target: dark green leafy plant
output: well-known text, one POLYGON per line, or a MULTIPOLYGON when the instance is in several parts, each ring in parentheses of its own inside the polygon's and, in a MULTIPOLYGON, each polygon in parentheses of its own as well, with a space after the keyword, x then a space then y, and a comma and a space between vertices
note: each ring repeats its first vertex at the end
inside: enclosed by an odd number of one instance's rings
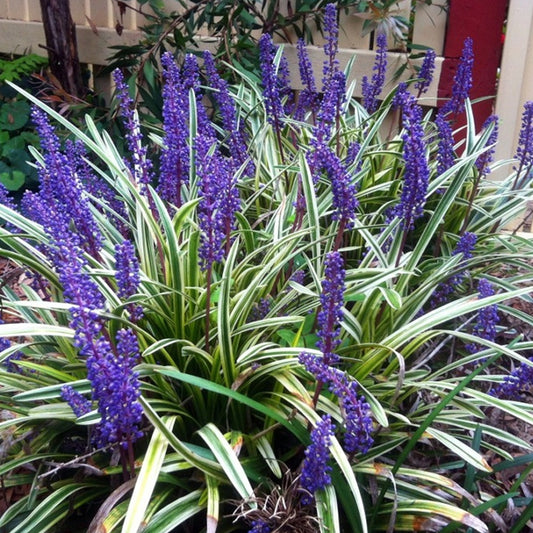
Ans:
POLYGON ((26 100, 20 98, 15 91, 3 82, 8 81, 16 81, 20 86, 29 87, 29 76, 47 65, 47 60, 34 54, 30 54, 13 59, 0 59, 0 182, 11 191, 17 191, 24 188, 35 186, 37 182, 37 174, 35 169, 27 163, 32 159, 26 146, 38 146, 39 141, 31 126, 30 113, 30 107, 26 100))

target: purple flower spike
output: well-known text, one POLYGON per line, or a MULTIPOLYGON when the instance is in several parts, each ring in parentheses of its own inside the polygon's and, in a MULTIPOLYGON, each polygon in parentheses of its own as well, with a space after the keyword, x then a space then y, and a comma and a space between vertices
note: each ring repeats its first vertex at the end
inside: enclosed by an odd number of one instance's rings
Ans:
POLYGON ((429 171, 428 162, 426 156, 426 147, 422 122, 422 109, 417 105, 413 103, 404 107, 403 117, 404 135, 403 133, 405 169, 402 192, 400 202, 390 213, 401 218, 404 230, 410 230, 414 228, 414 222, 422 216, 427 194, 429 171))
POLYGON ((437 175, 440 175, 453 166, 455 161, 453 133, 451 125, 442 112, 438 112, 435 122, 437 128, 438 140, 437 163, 437 175))
POLYGON ((387 66, 387 38, 385 33, 379 33, 376 39, 377 49, 375 63, 373 69, 374 73, 370 82, 367 76, 362 77, 362 86, 363 104, 369 113, 375 112, 378 106, 378 98, 382 91, 384 85, 387 66))
POLYGON ((408 86, 406 82, 400 82, 396 88, 396 92, 392 100, 391 105, 392 109, 396 109, 399 108, 403 109, 411 101, 412 97, 408 90, 408 86))
POLYGON ((140 394, 140 385, 137 374, 133 369, 139 358, 139 349, 135 335, 131 330, 123 329, 117 332, 116 354, 111 348, 108 342, 102 338, 99 341, 100 353, 96 356, 92 356, 88 362, 88 376, 93 388, 93 398, 98 401, 98 411, 102 417, 98 429, 96 440, 97 446, 118 445, 125 447, 142 436, 139 426, 142 418, 142 408, 138 401, 140 394))
POLYGON ((132 163, 129 167, 135 181, 141 185, 143 189, 152 179, 152 164, 151 160, 147 158, 147 148, 143 144, 143 137, 140 128, 140 124, 134 110, 134 103, 129 94, 129 90, 121 71, 117 69, 113 71, 113 78, 115 82, 122 115, 124 119, 126 128, 126 137, 132 158, 132 163))
POLYGON ((345 277, 344 264, 342 257, 339 252, 331 252, 326 256, 325 263, 325 278, 322 283, 322 292, 320 298, 321 306, 321 310, 318 314, 317 320, 319 328, 318 332, 319 340, 316 345, 324 353, 324 362, 328 365, 338 362, 339 356, 333 352, 340 345, 340 323, 343 317, 342 305, 343 307, 345 285, 344 284, 345 277))
POLYGON ((199 252, 201 269, 205 271, 210 268, 213 263, 221 260, 224 256, 223 242, 225 238, 228 246, 231 231, 235 228, 235 215, 240 206, 239 196, 234 177, 226 161, 216 149, 210 153, 213 138, 199 137, 196 142, 197 152, 197 162, 199 181, 199 193, 201 200, 198 209, 198 219, 200 228, 202 232, 199 252))
POLYGON ((435 65, 436 54, 434 50, 431 49, 426 52, 422 65, 418 74, 418 80, 414 85, 418 92, 419 96, 427 91, 432 82, 435 65))
MULTIPOLYGON (((449 300, 449 296, 454 293, 458 286, 461 284, 465 277, 465 272, 458 272, 447 280, 439 284, 433 294, 430 301, 430 308, 434 309, 439 306, 445 304, 449 300)), ((466 231, 459 240, 451 255, 454 256, 462 253, 462 260, 460 265, 462 265, 473 256, 473 252, 477 239, 477 235, 466 231)))
POLYGON ((263 92, 267 114, 267 120, 278 129, 281 120, 284 115, 284 110, 281 99, 277 74, 275 70, 274 60, 276 53, 276 48, 269 34, 263 34, 259 41, 260 66, 262 74, 263 92))
POLYGON ((517 171, 517 179, 515 183, 517 186, 520 175, 525 168, 526 170, 525 176, 527 177, 533 164, 533 101, 529 101, 524 104, 524 110, 522 116, 522 120, 517 149, 515 157, 519 162, 518 167, 514 167, 517 171))
POLYGON ((261 520, 256 520, 251 522, 251 529, 249 529, 248 533, 271 533, 271 529, 265 521, 261 520))
POLYGON ((212 125, 209 119, 205 108, 203 104, 203 95, 201 88, 198 63, 196 57, 192 54, 186 54, 181 72, 184 89, 188 96, 190 89, 194 91, 196 102, 197 126, 199 134, 215 137, 215 133, 212 125))
POLYGON ((165 52, 162 57, 164 82, 162 94, 163 98, 163 127, 165 134, 163 147, 161 151, 161 170, 158 191, 162 198, 180 208, 182 201, 182 187, 187 184, 189 179, 190 149, 188 144, 189 130, 189 95, 183 84, 180 72, 171 53, 165 52))
POLYGON ((345 228, 349 228, 353 227, 355 213, 358 203, 356 196, 356 187, 351 181, 350 176, 345 166, 329 147, 325 147, 317 152, 321 163, 321 170, 325 171, 331 183, 334 212, 332 218, 341 222, 345 228))
MULTIPOLYGON (((497 334, 496 327, 499 321, 498 309, 497 305, 493 304, 479 309, 477 316, 476 322, 473 328, 473 334, 480 338, 494 342, 497 334)), ((479 298, 486 298, 495 294, 494 288, 490 282, 484 278, 480 278, 478 285, 479 298)), ((471 343, 466 345, 466 349, 471 353, 476 353, 482 349, 480 345, 476 343, 471 343)))
POLYGON ((324 17, 324 34, 325 36, 324 51, 327 58, 323 67, 323 92, 326 92, 328 86, 335 73, 338 71, 339 63, 336 58, 338 50, 338 43, 339 31, 337 19, 337 9, 335 3, 330 3, 325 6, 324 17))
POLYGON ((475 163, 480 173, 484 175, 490 172, 489 166, 493 159, 496 144, 498 137, 498 118, 495 114, 488 117, 483 125, 483 130, 485 130, 493 124, 493 129, 487 142, 488 149, 482 154, 478 158, 475 163))
POLYGON ((208 51, 204 51, 204 63, 210 87, 214 89, 213 96, 219 108, 222 120, 222 124, 224 128, 229 134, 228 142, 234 171, 238 170, 248 159, 245 174, 251 176, 256 171, 253 163, 247 156, 248 152, 243 131, 243 124, 237 119, 237 112, 232 98, 229 91, 228 83, 218 74, 212 54, 208 51))
POLYGON ((318 382, 326 384, 329 390, 338 398, 344 420, 344 431, 343 448, 348 454, 359 453, 364 454, 368 452, 373 443, 372 433, 373 425, 370 407, 363 396, 357 396, 357 382, 348 378, 347 374, 340 369, 327 365, 324 358, 303 351, 299 356, 299 362, 304 365, 307 371, 314 375, 318 382))
POLYGON ((452 97, 444 105, 440 111, 444 114, 450 113, 458 114, 464 111, 465 105, 465 100, 469 98, 470 91, 472 86, 472 72, 474 60, 473 47, 473 40, 469 37, 465 40, 461 56, 452 87, 452 97))
POLYGON ((311 62, 309 58, 305 44, 303 39, 299 39, 297 45, 297 51, 300 77, 304 88, 299 95, 298 104, 295 113, 295 120, 303 120, 305 115, 306 111, 310 110, 313 114, 317 113, 319 100, 313 71, 311 62))
POLYGON ((460 254, 464 255, 463 256, 463 261, 464 261, 473 257, 473 252, 475 245, 477 241, 477 235, 473 233, 469 232, 465 232, 461 237, 452 253, 453 256, 460 254))
POLYGON ((61 395, 63 399, 67 402, 75 414, 78 418, 90 412, 92 408, 91 402, 80 393, 70 386, 66 385, 61 388, 61 395))
MULTIPOLYGON (((135 249, 133 245, 130 241, 126 240, 121 244, 115 246, 116 272, 116 277, 118 289, 118 295, 121 299, 126 300, 137 293, 140 284, 139 263, 135 253, 135 249)), ((143 315, 142 307, 130 302, 127 307, 131 320, 135 322, 141 319, 143 315)))
MULTIPOLYGON (((510 375, 506 376, 503 382, 494 389, 491 393, 491 395, 504 399, 510 399, 520 401, 527 401, 533 384, 533 366, 526 363, 521 363, 518 367, 513 370, 510 375)), ((533 362, 533 358, 531 356, 528 361, 533 362)))
POLYGON ((300 485, 304 492, 302 496, 302 504, 307 505, 313 503, 315 491, 323 489, 331 483, 331 478, 330 473, 332 469, 328 463, 330 456, 329 448, 331 444, 331 440, 335 428, 329 415, 324 415, 311 432, 311 443, 305 451, 305 458, 303 463, 300 481, 300 485))
POLYGON ((92 213, 87 196, 78 175, 78 164, 80 159, 79 148, 72 143, 67 143, 67 154, 61 153, 59 140, 45 113, 38 108, 34 108, 32 112, 32 118, 36 126, 44 153, 44 166, 39 169, 40 189, 38 196, 34 197, 32 217, 44 227, 48 233, 61 237, 66 232, 76 234, 78 242, 85 250, 96 257, 101 247, 102 235, 92 213))

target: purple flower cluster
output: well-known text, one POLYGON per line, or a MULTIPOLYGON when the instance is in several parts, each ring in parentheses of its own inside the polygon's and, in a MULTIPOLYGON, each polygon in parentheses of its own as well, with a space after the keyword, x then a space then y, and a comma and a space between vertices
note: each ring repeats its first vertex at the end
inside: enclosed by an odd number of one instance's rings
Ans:
MULTIPOLYGON (((473 334, 482 339, 494 342, 497 334, 496 327, 499 321, 498 309, 497 305, 493 304, 482 308, 478 311, 476 321, 473 330, 473 334)), ((478 283, 479 298, 486 298, 495 294, 494 287, 489 281, 484 278, 481 278, 478 283)), ((464 347, 471 353, 476 353, 482 349, 478 343, 469 343, 464 347)))
POLYGON ((527 395, 531 390, 531 386, 533 385, 533 356, 528 359, 532 364, 522 363, 507 376, 505 376, 503 382, 491 391, 491 395, 504 399, 510 399, 519 401, 524 400, 523 396, 527 395))
POLYGON ((61 396, 69 405, 76 416, 76 417, 80 417, 88 413, 92 410, 92 405, 91 401, 86 398, 72 387, 68 385, 64 385, 61 390, 61 396))
POLYGON ((43 226, 50 234, 62 236, 65 232, 76 235, 77 243, 85 250, 96 257, 101 247, 102 236, 91 210, 87 196, 77 173, 79 157, 78 150, 73 143, 67 143, 67 154, 62 153, 59 140, 45 113, 38 108, 34 108, 32 112, 32 118, 40 138, 41 146, 43 150, 44 166, 39 169, 40 189, 38 194, 30 195, 32 207, 31 212, 32 218, 43 226))
POLYGON ((254 520, 251 524, 251 529, 249 529, 248 533, 271 533, 271 529, 265 521, 261 520, 254 520))
POLYGON ((423 215, 423 211, 426 200, 429 176, 429 169, 426 154, 426 146, 422 121, 422 108, 411 101, 403 110, 403 120, 404 134, 402 135, 405 166, 403 185, 400 203, 392 209, 389 215, 401 218, 404 230, 410 230, 414 228, 414 222, 423 215))
POLYGON ((375 63, 373 68, 374 74, 369 82, 367 75, 362 77, 362 86, 363 104, 369 113, 375 112, 378 106, 378 98, 382 91, 384 85, 387 66, 387 38, 385 33, 378 33, 376 40, 377 50, 375 63))
POLYGON ((201 199, 198 208, 198 221, 202 233, 199 251, 201 270, 208 270, 213 263, 221 260, 224 256, 223 242, 226 238, 226 247, 230 241, 230 235, 235 226, 235 215, 240 206, 239 195, 234 176, 226 161, 220 154, 216 148, 212 151, 213 137, 200 136, 196 139, 197 161, 197 171, 199 179, 199 195, 201 199))
MULTIPOLYGON (((439 284, 433 294, 430 301, 430 308, 433 309, 446 303, 449 299, 450 295, 454 293, 458 286, 461 284, 465 277, 465 272, 462 271, 455 274, 445 281, 439 284)), ((473 256, 473 251, 478 237, 473 233, 465 232, 461 237, 452 252, 452 256, 462 254, 462 258, 460 266, 473 256)))
POLYGON ((171 53, 167 52, 162 55, 164 83, 162 92, 163 100, 163 115, 164 143, 161 153, 161 165, 158 191, 163 199, 164 199, 178 207, 182 204, 182 187, 188 183, 189 178, 190 150, 188 145, 189 129, 189 93, 184 84, 178 67, 175 62, 171 53))
POLYGON ((366 454, 374 442, 371 435, 373 428, 370 407, 364 396, 358 396, 357 391, 358 383, 354 380, 349 379, 346 373, 339 369, 326 364, 324 358, 303 351, 299 356, 299 361, 319 382, 327 385, 329 390, 338 398, 344 420, 344 432, 343 449, 350 454, 357 453, 366 454))
POLYGON ((320 298, 321 308, 317 318, 318 326, 318 338, 317 347, 323 352, 324 364, 328 365, 337 363, 339 359, 338 355, 334 352, 340 343, 340 323, 343 317, 343 313, 342 309, 344 297, 345 283, 345 276, 344 263, 340 252, 331 252, 326 256, 325 263, 325 278, 322 283, 322 290, 320 298))
POLYGON ((521 131, 520 129, 518 144, 515 157, 518 161, 518 167, 515 167, 517 171, 517 179, 515 183, 516 186, 522 172, 525 169, 526 180, 521 180, 524 182, 528 179, 533 163, 533 101, 529 101, 524 104, 524 110, 522 116, 521 131))
POLYGON ((353 226, 353 222, 358 204, 356 196, 356 188, 344 164, 329 147, 325 147, 316 152, 320 160, 320 170, 325 173, 329 180, 331 185, 332 195, 332 204, 334 208, 334 212, 332 218, 341 222, 344 228, 349 228, 353 226))
POLYGON ((434 50, 430 49, 426 52, 421 68, 418 74, 418 79, 415 83, 414 87, 418 92, 418 96, 419 96, 427 91, 432 82, 435 65, 436 54, 434 50))
POLYGON ((215 132, 212 124, 208 117, 207 112, 203 104, 203 93, 201 89, 200 76, 198 62, 195 55, 188 53, 185 57, 182 68, 182 82, 187 95, 193 89, 196 102, 196 113, 198 134, 215 137, 215 132))
POLYGON ((131 164, 126 163, 136 183, 141 184, 143 189, 152 179, 152 164, 151 160, 147 158, 147 147, 143 145, 143 137, 140 128, 140 124, 134 109, 134 103, 129 94, 129 89, 120 70, 116 69, 113 73, 113 78, 116 85, 117 96, 120 103, 121 113, 125 122, 126 132, 125 136, 131 153, 132 160, 131 164))
MULTIPOLYGON (((208 81, 210 86, 213 90, 213 96, 219 109, 224 129, 229 133, 228 146, 231 157, 233 171, 237 170, 247 161, 247 148, 243 132, 243 127, 238 118, 234 102, 230 94, 227 82, 218 74, 212 54, 208 51, 205 51, 203 57, 208 81)), ((246 169, 246 174, 250 176, 254 173, 254 162, 248 161, 246 169)))
POLYGON ((338 71, 333 76, 325 91, 317 116, 317 122, 313 129, 313 138, 310 143, 313 150, 310 152, 309 163, 315 177, 320 164, 320 150, 326 148, 332 134, 337 117, 344 102, 346 97, 346 79, 344 73, 338 71))
POLYGON ((282 102, 282 95, 280 91, 280 84, 275 67, 274 60, 277 48, 274 44, 269 34, 263 34, 259 40, 260 67, 262 74, 263 93, 267 114, 267 120, 277 129, 279 129, 281 120, 284 115, 284 108, 282 102))
MULTIPOLYGON (((125 239, 121 244, 117 244, 115 248, 116 272, 116 278, 119 298, 126 300, 135 294, 138 290, 140 283, 139 266, 139 262, 135 254, 135 249, 132 243, 125 239)), ((127 307, 131 320, 134 322, 138 321, 143 315, 142 307, 133 303, 129 303, 127 307)))
POLYGON ((324 48, 324 52, 326 56, 326 60, 323 67, 323 92, 327 92, 327 87, 334 76, 338 71, 339 63, 336 58, 338 50, 338 43, 339 31, 337 19, 337 9, 335 3, 330 3, 325 6, 324 15, 324 33, 325 39, 324 48))
POLYGON ((403 109, 407 105, 409 105, 413 97, 408 90, 408 86, 406 82, 399 82, 396 88, 396 91, 393 98, 391 102, 391 106, 393 110, 398 108, 403 109))
POLYGON ((307 111, 310 109, 314 116, 318 110, 319 100, 312 65, 303 39, 299 39, 297 45, 297 50, 299 70, 300 76, 304 89, 300 92, 297 105, 294 116, 295 120, 303 120, 307 111))
POLYGON ((453 133, 452 128, 449 122, 445 117, 444 113, 439 112, 434 120, 437 127, 438 145, 437 158, 437 175, 440 175, 453 166, 455 159, 453 133))
POLYGON ((323 489, 332 482, 330 477, 331 467, 328 463, 330 456, 329 448, 331 444, 331 440, 335 428, 329 415, 324 415, 311 432, 311 444, 307 447, 301 473, 300 482, 301 489, 305 491, 301 501, 303 505, 307 505, 313 502, 315 491, 323 489))
POLYGON ((102 336, 97 340, 98 352, 94 352, 87 360, 88 378, 91 382, 94 400, 98 401, 98 411, 101 416, 101 421, 97 429, 95 440, 98 446, 104 446, 117 444, 126 447, 142 436, 139 426, 142 419, 142 408, 138 401, 140 394, 140 385, 137 373, 133 370, 140 356, 136 336, 131 330, 123 329, 117 332, 115 350, 102 336))
POLYGON ((485 121, 483 125, 483 131, 494 125, 492 131, 487 142, 489 148, 482 154, 478 158, 475 163, 475 164, 481 175, 484 175, 490 172, 489 166, 493 159, 496 144, 498 137, 498 117, 495 115, 490 115, 485 121))
POLYGON ((440 111, 444 114, 450 113, 458 114, 464 111, 465 105, 465 100, 469 98, 470 91, 472 86, 472 72, 474 60, 473 45, 473 40, 469 37, 465 39, 461 57, 459 63, 454 79, 452 87, 452 96, 443 106, 440 111))

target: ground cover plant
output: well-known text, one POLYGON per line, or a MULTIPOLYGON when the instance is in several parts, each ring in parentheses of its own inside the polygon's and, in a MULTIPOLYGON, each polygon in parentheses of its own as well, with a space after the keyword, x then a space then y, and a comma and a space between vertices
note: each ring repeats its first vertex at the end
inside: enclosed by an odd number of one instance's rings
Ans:
POLYGON ((194 55, 185 57, 180 67, 170 53, 164 54, 164 118, 161 131, 143 139, 129 92, 119 71, 115 76, 131 154, 124 160, 112 139, 89 119, 82 130, 29 94, 42 150, 35 155, 42 188, 16 205, 2 190, 2 255, 26 271, 26 284, 3 286, 0 365, 2 529, 11 533, 57 531, 169 532, 173 531, 340 532, 439 530, 520 531, 532 514, 533 503, 519 487, 530 467, 509 487, 495 473, 531 463, 530 443, 490 420, 495 410, 531 425, 533 417, 526 401, 531 376, 530 343, 516 324, 531 326, 531 317, 510 302, 530 302, 530 240, 502 229, 519 215, 530 195, 532 105, 527 104, 514 170, 501 183, 487 180, 497 136, 497 118, 475 125, 468 96, 472 64, 471 41, 467 40, 452 97, 436 114, 419 106, 433 70, 429 53, 416 80, 382 95, 387 43, 382 35, 374 73, 363 80, 364 102, 356 102, 336 61, 337 32, 335 7, 329 5, 325 15, 326 40, 323 80, 313 80, 304 46, 299 46, 301 74, 307 88, 297 96, 287 89, 283 54, 267 34, 259 40, 262 80, 241 71, 239 84, 229 87, 206 52, 201 73, 194 55), (468 121, 459 146, 454 146, 454 120, 463 111, 468 121), (77 140, 62 144, 54 131, 55 122, 70 130, 77 140), (521 508, 520 518, 501 518, 511 508, 521 508), (397 135, 385 121, 392 115, 399 126, 397 135))

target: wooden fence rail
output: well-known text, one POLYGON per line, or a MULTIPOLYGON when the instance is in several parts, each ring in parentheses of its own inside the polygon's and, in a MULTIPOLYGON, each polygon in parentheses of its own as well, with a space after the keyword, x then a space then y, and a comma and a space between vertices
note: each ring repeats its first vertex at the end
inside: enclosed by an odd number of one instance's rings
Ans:
MULTIPOLYGON (((500 141, 496 155, 501 158, 513 157, 523 103, 533 97, 533 0, 509 0, 506 37, 496 106, 496 110, 502 121, 500 141)), ((132 45, 138 42, 142 34, 138 29, 143 23, 143 16, 129 9, 121 19, 116 0, 70 0, 72 14, 77 26, 77 37, 81 62, 92 65, 105 65, 110 54, 109 46, 120 45, 132 45), (117 33, 115 27, 119 18, 123 27, 121 35, 117 33)), ((42 26, 39 0, 0 0, 0 53, 19 55, 30 52, 45 55, 43 30, 42 26)), ((428 94, 427 105, 436 105, 437 97, 443 96, 442 82, 444 78, 446 62, 442 56, 450 49, 449 26, 446 13, 440 9, 439 4, 446 4, 446 0, 439 0, 430 6, 418 2, 414 30, 414 42, 434 48, 438 56, 436 76, 428 94)), ((340 22, 340 63, 346 63, 351 57, 356 56, 353 74, 354 79, 360 80, 362 75, 371 73, 375 53, 369 49, 369 39, 362 37, 362 21, 353 13, 342 14, 340 22)), ((451 0, 451 11, 481 9, 478 18, 483 17, 483 0, 451 0)), ((316 48, 311 47, 310 55, 318 74, 321 68, 323 57, 321 37, 317 32, 315 39, 316 48)), ((390 53, 386 90, 392 88, 393 73, 405 58, 400 54, 390 53)), ((164 0, 168 11, 178 11, 180 5, 177 0, 164 0)), ((407 13, 410 4, 410 0, 400 0, 397 8, 407 13)), ((287 51, 288 57, 295 61, 295 53, 289 44, 287 51)), ((506 0, 490 0, 505 6, 506 0)), ((360 94, 360 83, 356 84, 356 95, 360 94)), ((199 38, 205 38, 208 32, 201 32, 199 38)), ((99 83, 106 83, 96 79, 97 88, 99 83)), ((457 24, 465 24, 462 18, 457 24)))

